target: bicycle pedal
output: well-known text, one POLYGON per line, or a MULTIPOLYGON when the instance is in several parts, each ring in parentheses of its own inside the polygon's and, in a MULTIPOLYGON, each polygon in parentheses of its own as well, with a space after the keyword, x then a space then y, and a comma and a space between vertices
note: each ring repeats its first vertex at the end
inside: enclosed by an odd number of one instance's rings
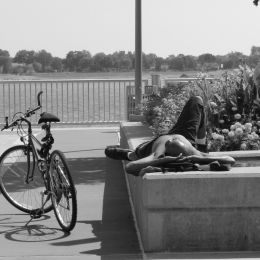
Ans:
POLYGON ((31 219, 38 219, 42 217, 42 213, 41 212, 37 214, 30 214, 31 219))
POLYGON ((42 215, 34 215, 30 217, 32 217, 32 219, 38 219, 42 217, 42 215))

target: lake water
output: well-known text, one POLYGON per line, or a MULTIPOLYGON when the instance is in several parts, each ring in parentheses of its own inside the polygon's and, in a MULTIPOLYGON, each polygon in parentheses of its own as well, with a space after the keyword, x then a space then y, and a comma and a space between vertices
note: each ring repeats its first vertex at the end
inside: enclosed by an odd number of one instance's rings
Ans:
MULTIPOLYGON (((20 111, 25 112, 29 107, 34 108, 37 103, 37 93, 43 90, 42 101, 42 111, 46 111, 55 114, 60 118, 62 122, 115 122, 127 120, 127 89, 129 86, 133 86, 134 82, 130 80, 122 81, 118 80, 112 81, 69 81, 60 81, 45 81, 41 82, 37 81, 0 83, 0 115, 3 119, 6 115, 11 118, 14 113, 20 111)), ((36 122, 39 117, 40 111, 32 120, 36 122)))

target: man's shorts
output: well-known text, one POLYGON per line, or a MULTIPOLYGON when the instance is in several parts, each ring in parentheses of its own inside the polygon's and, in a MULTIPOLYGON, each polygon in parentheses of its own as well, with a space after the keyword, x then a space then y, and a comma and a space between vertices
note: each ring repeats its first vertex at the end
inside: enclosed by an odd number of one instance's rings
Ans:
POLYGON ((159 137, 157 137, 145 142, 141 144, 135 149, 135 153, 138 159, 139 159, 149 156, 152 152, 152 148, 154 143, 157 139, 159 137))
MULTIPOLYGON (((184 107, 180 116, 177 122, 173 127, 167 134, 179 134, 183 136, 190 141, 193 146, 196 146, 196 138, 205 138, 206 134, 205 119, 204 105, 203 107, 202 99, 197 97, 191 97, 188 101, 184 107)), ((140 159, 149 156, 152 152, 152 148, 154 143, 158 137, 156 137, 149 141, 145 142, 141 144, 136 148, 135 153, 138 159, 140 159)))

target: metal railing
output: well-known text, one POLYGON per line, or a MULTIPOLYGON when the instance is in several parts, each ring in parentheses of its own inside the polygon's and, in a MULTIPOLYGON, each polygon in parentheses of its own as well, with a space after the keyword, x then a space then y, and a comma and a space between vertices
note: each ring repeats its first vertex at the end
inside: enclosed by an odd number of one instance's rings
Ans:
MULTIPOLYGON (((6 80, 0 81, 0 117, 12 117, 14 113, 26 111, 30 107, 34 107, 36 103, 36 96, 39 91, 43 91, 42 100, 43 109, 31 119, 34 124, 39 120, 39 114, 44 111, 54 114, 60 118, 61 122, 66 123, 118 122, 127 120, 129 111, 128 102, 129 89, 133 89, 135 83, 134 79, 76 79, 68 80, 6 80)), ((143 92, 145 86, 148 85, 148 80, 143 80, 142 84, 143 92)))
MULTIPOLYGON (((127 88, 127 100, 128 106, 127 104, 128 110, 128 115, 127 119, 129 119, 129 117, 131 114, 135 114, 137 112, 136 109, 135 91, 135 90, 134 86, 130 86, 132 87, 127 88)), ((160 92, 159 91, 159 86, 145 85, 142 91, 141 101, 142 105, 151 97, 151 94, 160 92)))
MULTIPOLYGON (((164 79, 164 86, 166 86, 171 83, 188 83, 192 81, 196 81, 201 80, 201 78, 195 77, 185 78, 187 77, 179 78, 171 78, 169 77, 164 79)), ((206 78, 205 79, 205 80, 212 81, 217 80, 217 79, 212 77, 208 77, 206 78)))

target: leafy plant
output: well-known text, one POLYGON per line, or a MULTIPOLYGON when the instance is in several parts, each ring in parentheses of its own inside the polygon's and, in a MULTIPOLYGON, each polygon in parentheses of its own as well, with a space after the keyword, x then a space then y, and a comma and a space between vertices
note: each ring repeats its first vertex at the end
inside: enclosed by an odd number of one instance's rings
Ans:
POLYGON ((249 150, 260 149, 259 133, 260 123, 260 101, 258 89, 253 79, 253 70, 243 63, 238 70, 231 72, 226 72, 218 78, 214 80, 209 80, 206 74, 201 73, 197 75, 197 79, 187 84, 181 84, 162 88, 159 94, 154 94, 144 107, 144 115, 148 124, 149 124, 155 135, 166 133, 176 122, 181 112, 183 107, 190 96, 195 95, 199 95, 203 97, 205 105, 207 124, 207 139, 209 151, 238 150, 249 150))
POLYGON ((146 102, 143 109, 143 113, 146 121, 152 130, 155 136, 165 133, 175 124, 185 104, 189 97, 190 90, 188 85, 184 84, 177 84, 171 85, 160 89, 159 93, 151 95, 148 102, 146 102))

